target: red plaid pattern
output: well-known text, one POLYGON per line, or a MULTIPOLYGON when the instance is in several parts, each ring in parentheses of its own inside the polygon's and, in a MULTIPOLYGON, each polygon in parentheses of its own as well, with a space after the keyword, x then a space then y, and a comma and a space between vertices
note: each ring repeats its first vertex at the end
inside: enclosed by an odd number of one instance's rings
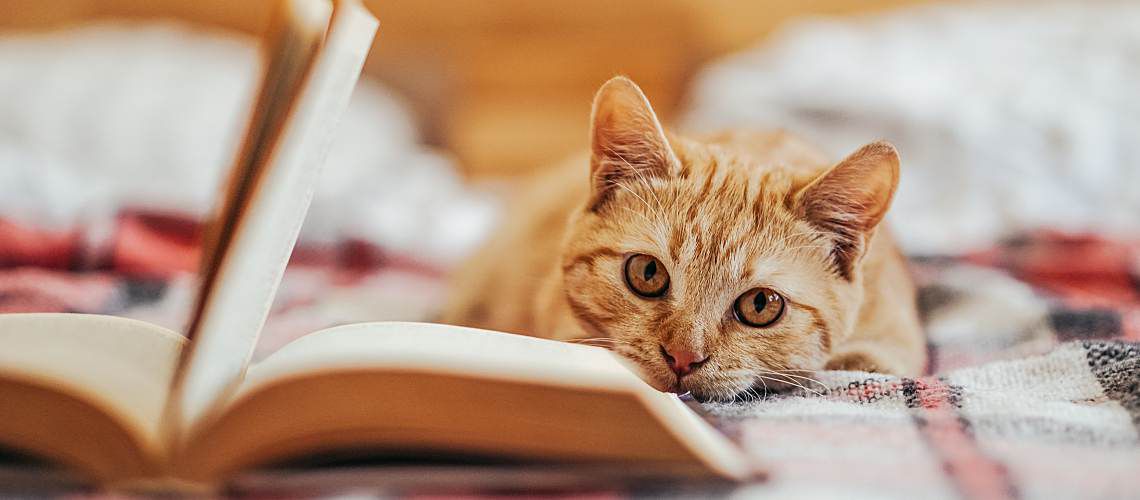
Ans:
MULTIPOLYGON (((756 400, 704 405, 710 419, 771 472, 767 483, 741 486, 739 493, 886 498, 1125 498, 1140 492, 1140 284, 1140 245, 1092 236, 1039 233, 1012 240, 968 256, 916 258, 914 264, 930 345, 933 374, 913 380, 854 372, 821 372, 818 385, 800 393, 772 394, 756 400)), ((0 220, 0 312, 71 311, 134 315, 177 329, 188 306, 200 229, 192 222, 154 214, 127 214, 103 242, 80 231, 39 231, 0 220)), ((302 334, 339 323, 387 319, 430 320, 444 293, 439 271, 358 241, 331 247, 298 246, 257 353, 261 357, 302 334)), ((644 493, 636 489, 601 493, 605 496, 644 493)))

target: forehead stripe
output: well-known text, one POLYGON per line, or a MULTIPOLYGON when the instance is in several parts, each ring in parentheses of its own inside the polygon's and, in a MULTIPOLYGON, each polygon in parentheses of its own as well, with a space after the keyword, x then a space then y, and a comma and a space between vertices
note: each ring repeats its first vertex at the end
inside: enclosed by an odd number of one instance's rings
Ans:
POLYGON ((614 249, 607 247, 602 247, 593 249, 578 255, 568 262, 564 264, 562 268, 563 272, 567 271, 581 265, 592 265, 598 259, 604 257, 620 257, 621 253, 614 249))

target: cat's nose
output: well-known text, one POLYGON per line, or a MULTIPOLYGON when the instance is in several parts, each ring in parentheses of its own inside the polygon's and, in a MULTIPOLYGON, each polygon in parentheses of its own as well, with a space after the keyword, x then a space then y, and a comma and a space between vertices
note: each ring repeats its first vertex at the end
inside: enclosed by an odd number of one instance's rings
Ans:
POLYGON ((687 375, 698 368, 706 362, 709 357, 698 351, 694 351, 686 349, 668 349, 664 346, 660 346, 660 351, 666 363, 670 368, 679 378, 687 375))

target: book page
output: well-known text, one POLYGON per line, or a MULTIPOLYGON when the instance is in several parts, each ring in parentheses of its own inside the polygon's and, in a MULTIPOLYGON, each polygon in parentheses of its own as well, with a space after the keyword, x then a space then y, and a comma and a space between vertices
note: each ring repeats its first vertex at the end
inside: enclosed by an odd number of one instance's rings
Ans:
POLYGON ((227 408, 201 424, 179 461, 179 470, 196 480, 211 481, 268 461, 342 450, 471 454, 507 459, 550 461, 596 461, 639 465, 660 471, 700 476, 743 477, 747 467, 743 457, 726 440, 673 395, 655 391, 627 368, 621 358, 601 348, 447 325, 391 322, 348 325, 318 332, 297 340, 253 367, 227 408))
MULTIPOLYGON (((338 2, 328 32, 320 46, 297 70, 305 74, 300 88, 268 90, 272 85, 263 86, 263 92, 274 92, 270 110, 255 112, 255 118, 283 117, 279 137, 273 140, 271 134, 262 134, 262 140, 273 141, 257 149, 264 158, 243 159, 251 165, 249 173, 238 172, 233 176, 218 233, 212 241, 204 270, 208 281, 203 286, 197 318, 190 331, 191 345, 185 355, 167 421, 170 429, 184 430, 213 407, 242 378, 303 221, 337 122, 347 103, 375 34, 376 20, 355 1, 338 2), (273 110, 288 107, 285 115, 273 110)), ((286 20, 300 39, 319 38, 329 14, 327 2, 316 0, 291 0, 286 20)), ((250 132, 273 129, 263 124, 253 123, 250 132)), ((302 50, 316 50, 311 45, 293 43, 302 50)))
POLYGON ((15 440, 39 452, 103 479, 114 479, 155 471, 164 454, 158 426, 178 358, 185 340, 181 335, 150 324, 128 319, 95 315, 34 313, 0 315, 0 371, 0 434, 13 433, 4 437, 4 441, 15 440), (52 399, 50 392, 60 396, 52 399))

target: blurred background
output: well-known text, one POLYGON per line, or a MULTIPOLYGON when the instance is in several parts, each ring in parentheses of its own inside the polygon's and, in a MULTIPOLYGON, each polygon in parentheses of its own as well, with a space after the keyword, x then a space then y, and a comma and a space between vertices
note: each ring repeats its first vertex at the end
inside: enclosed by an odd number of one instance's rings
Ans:
MULTIPOLYGON (((1140 226, 1140 6, 1134 2, 928 2, 916 0, 705 1, 641 0, 569 2, 397 0, 366 2, 382 23, 362 81, 345 118, 265 337, 262 354, 307 331, 337 323, 378 319, 430 319, 446 293, 444 275, 493 229, 512 177, 531 172, 585 149, 591 94, 615 73, 638 81, 664 120, 680 131, 701 132, 727 127, 781 127, 817 143, 836 158, 877 137, 895 142, 903 157, 903 184, 890 220, 908 253, 917 258, 979 254, 1011 238, 1044 232, 1133 242, 1140 226)), ((270 0, 0 0, 0 312, 48 310, 122 314, 180 329, 193 280, 202 216, 214 200, 219 177, 232 158, 262 61, 256 43, 271 10, 270 0)), ((1126 278, 1140 269, 1132 257, 1120 257, 1126 278)))
MULTIPOLYGON (((589 100, 601 82, 618 73, 633 77, 652 98, 656 109, 667 119, 675 117, 686 89, 704 62, 748 47, 790 21, 810 16, 863 14, 921 2, 917 0, 816 0, 801 2, 715 0, 704 2, 634 0, 618 2, 595 0, 573 3, 494 0, 483 2, 369 0, 365 2, 381 20, 382 26, 367 66, 368 74, 399 94, 409 104, 424 143, 447 149, 459 159, 463 172, 477 176, 513 174, 562 157, 585 146, 585 129, 589 100)), ((78 25, 114 21, 138 23, 173 21, 200 28, 258 35, 267 23, 272 1, 182 0, 4 0, 0 27, 6 31, 49 30, 78 25)))

